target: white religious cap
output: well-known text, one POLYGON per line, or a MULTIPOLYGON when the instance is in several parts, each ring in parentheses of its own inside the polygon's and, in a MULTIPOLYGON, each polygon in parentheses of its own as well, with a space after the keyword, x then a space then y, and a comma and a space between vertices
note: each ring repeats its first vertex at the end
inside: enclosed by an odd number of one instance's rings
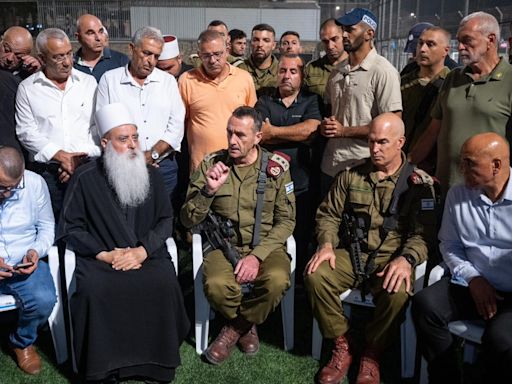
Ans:
POLYGON ((180 53, 179 49, 178 40, 176 36, 170 35, 165 35, 163 36, 164 40, 164 46, 158 60, 166 60, 176 58, 180 53))
POLYGON ((100 139, 112 129, 120 126, 129 124, 136 125, 135 120, 128 109, 124 104, 120 103, 111 103, 113 104, 106 105, 100 109, 95 113, 95 119, 98 131, 100 139))

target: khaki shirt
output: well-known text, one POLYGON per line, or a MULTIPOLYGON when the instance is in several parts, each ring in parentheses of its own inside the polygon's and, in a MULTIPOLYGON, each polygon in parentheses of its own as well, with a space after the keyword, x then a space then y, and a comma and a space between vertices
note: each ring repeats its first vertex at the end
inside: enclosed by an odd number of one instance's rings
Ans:
POLYGON ((249 72, 253 78, 256 90, 258 96, 265 94, 271 94, 277 86, 278 60, 274 55, 271 55, 272 61, 270 67, 264 69, 260 69, 256 67, 252 60, 251 56, 245 59, 243 63, 239 65, 239 68, 243 69, 249 72))
MULTIPOLYGON (((333 70, 327 84, 325 94, 326 102, 331 105, 332 113, 343 126, 349 127, 365 125, 369 124, 373 118, 385 112, 393 112, 402 110, 399 73, 385 58, 377 54, 376 49, 372 49, 361 63, 355 67, 351 67, 348 61, 343 65, 336 66, 333 70)), ((369 157, 369 152, 366 140, 349 138, 329 138, 324 153, 321 166, 322 171, 332 177, 342 170, 348 169, 360 163, 361 159, 369 157)))
MULTIPOLYGON (((388 211, 396 184, 403 166, 393 175, 378 181, 378 174, 370 158, 362 165, 339 174, 326 197, 317 210, 316 219, 317 224, 316 231, 319 244, 331 243, 335 249, 341 243, 338 235, 342 220, 342 214, 349 204, 353 209, 356 216, 365 219, 365 238, 361 246, 365 259, 370 252, 376 250, 381 243, 381 228, 388 211)), ((389 232, 378 252, 377 257, 384 257, 389 258, 406 254, 410 254, 419 262, 426 260, 428 251, 425 237, 428 233, 430 238, 434 238, 436 221, 435 198, 432 178, 422 171, 416 170, 414 174, 421 175, 419 184, 415 184, 410 176, 408 181, 409 189, 401 195, 398 211, 399 215, 397 228, 389 232)), ((405 154, 402 153, 403 164, 405 164, 405 154)), ((340 246, 347 247, 346 243, 340 246)))
POLYGON ((326 85, 334 65, 329 63, 326 56, 313 61, 308 62, 305 67, 304 72, 304 80, 303 85, 305 89, 312 93, 315 93, 319 95, 324 99, 324 96, 326 85))
POLYGON ((256 194, 257 182, 261 165, 261 153, 265 150, 258 146, 258 157, 241 179, 236 166, 230 165, 230 172, 226 181, 213 197, 207 197, 200 192, 206 183, 206 172, 214 163, 221 161, 227 164, 229 157, 227 150, 215 152, 205 158, 198 169, 191 177, 186 199, 181 211, 181 221, 185 227, 190 228, 204 220, 209 209, 222 216, 231 220, 235 230, 235 234, 232 243, 245 255, 250 253, 263 260, 273 251, 283 246, 288 237, 292 235, 295 225, 295 197, 289 170, 284 171, 276 178, 269 176, 267 171, 266 187, 264 194, 260 234, 261 242, 251 251, 251 245, 255 220, 255 211, 257 198, 256 194))

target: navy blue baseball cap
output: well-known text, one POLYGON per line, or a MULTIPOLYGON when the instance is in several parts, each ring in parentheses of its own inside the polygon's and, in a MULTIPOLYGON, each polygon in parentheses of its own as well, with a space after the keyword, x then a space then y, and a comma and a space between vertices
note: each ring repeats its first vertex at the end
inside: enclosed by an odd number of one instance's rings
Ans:
POLYGON ((343 26, 351 26, 359 23, 360 22, 364 22, 368 25, 376 32, 377 26, 377 18, 370 10, 363 8, 354 8, 349 11, 344 15, 336 20, 336 24, 343 26))
POLYGON ((422 32, 426 29, 435 25, 427 22, 422 22, 416 24, 410 29, 404 51, 406 53, 410 53, 414 54, 416 51, 418 40, 422 32))

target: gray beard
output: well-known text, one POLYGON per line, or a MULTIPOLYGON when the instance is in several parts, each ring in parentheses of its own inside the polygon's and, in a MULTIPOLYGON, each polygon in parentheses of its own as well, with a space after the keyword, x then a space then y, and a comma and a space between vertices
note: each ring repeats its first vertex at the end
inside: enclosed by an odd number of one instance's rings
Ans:
POLYGON ((110 185, 114 190, 120 203, 124 207, 135 207, 143 203, 149 195, 149 186, 150 188, 149 173, 146 164, 144 154, 138 149, 120 154, 116 152, 109 140, 106 146, 103 157, 107 179, 110 185))

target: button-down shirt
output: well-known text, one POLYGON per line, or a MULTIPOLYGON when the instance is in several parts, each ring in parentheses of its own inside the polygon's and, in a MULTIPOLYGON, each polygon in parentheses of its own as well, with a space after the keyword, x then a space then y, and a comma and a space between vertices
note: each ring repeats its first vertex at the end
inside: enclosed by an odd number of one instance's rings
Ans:
POLYGON ((12 192, 12 196, 0 203, 0 255, 8 265, 14 265, 21 262, 29 249, 34 249, 40 257, 45 256, 54 242, 55 224, 48 187, 42 177, 30 171, 25 170, 23 178, 20 184, 23 188, 12 192))
POLYGON ((512 220, 512 184, 509 179, 502 197, 497 201, 493 203, 481 190, 471 189, 463 185, 458 185, 451 188, 448 193, 444 209, 442 226, 438 236, 441 242, 440 247, 443 257, 451 272, 453 281, 462 285, 467 285, 474 277, 483 276, 498 290, 512 292, 512 220))
POLYGON ((124 66, 129 63, 129 58, 125 54, 115 51, 107 47, 103 49, 103 53, 101 57, 94 67, 90 66, 82 60, 81 55, 82 48, 78 49, 74 56, 74 68, 78 70, 91 75, 95 77, 96 81, 99 82, 101 77, 106 71, 120 67, 124 66))
POLYGON ((21 143, 29 152, 32 160, 40 162, 49 162, 60 149, 69 152, 84 152, 92 157, 101 155, 99 147, 94 141, 91 133, 95 130, 93 114, 93 104, 94 96, 97 85, 93 77, 73 69, 64 90, 60 89, 40 71, 21 82, 18 88, 16 99, 16 132, 21 143))
POLYGON ((141 149, 145 151, 151 149, 153 145, 162 140, 169 144, 174 150, 179 151, 184 132, 185 109, 175 78, 171 75, 156 68, 152 72, 145 80, 142 86, 137 83, 130 73, 128 66, 117 68, 107 72, 103 75, 98 85, 96 105, 96 111, 105 105, 117 102, 125 104, 133 115, 132 116, 137 124, 141 149))

